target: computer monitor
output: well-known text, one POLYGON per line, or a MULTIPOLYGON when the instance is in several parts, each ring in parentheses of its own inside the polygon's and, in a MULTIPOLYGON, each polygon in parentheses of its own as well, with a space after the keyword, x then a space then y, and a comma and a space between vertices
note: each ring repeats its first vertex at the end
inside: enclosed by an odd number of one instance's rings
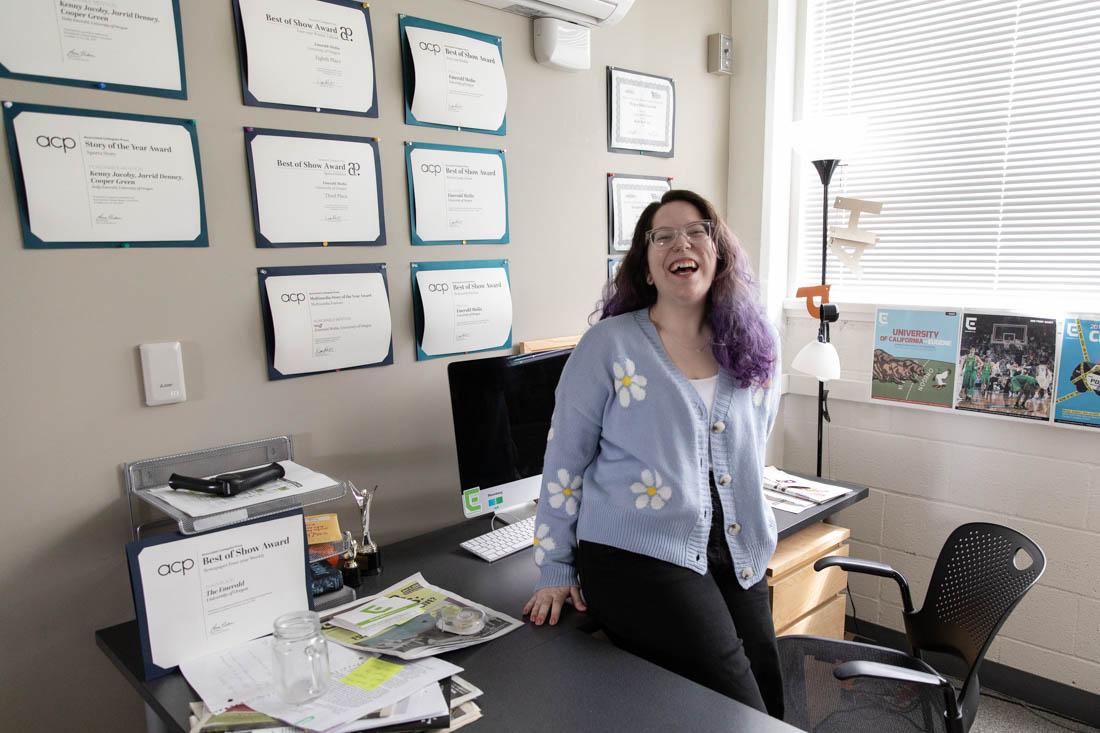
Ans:
POLYGON ((517 521, 533 514, 534 502, 540 493, 543 461, 554 405, 554 392, 571 349, 531 354, 494 357, 451 363, 447 366, 460 478, 460 489, 464 493, 478 487, 491 508, 505 521, 517 521))

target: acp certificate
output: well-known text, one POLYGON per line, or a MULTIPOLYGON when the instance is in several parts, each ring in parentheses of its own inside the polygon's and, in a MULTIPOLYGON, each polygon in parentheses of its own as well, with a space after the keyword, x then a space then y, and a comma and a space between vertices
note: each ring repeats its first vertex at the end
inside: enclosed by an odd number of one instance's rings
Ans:
POLYGON ((385 280, 381 272, 346 273, 280 276, 268 277, 265 282, 274 330, 274 368, 283 375, 311 373, 382 363, 390 353, 392 324, 385 280))
POLYGON ((371 139, 334 136, 312 137, 294 133, 280 134, 275 131, 256 132, 248 141, 250 165, 255 193, 256 225, 259 244, 384 244, 377 144, 371 139))
POLYGON ((506 79, 499 45, 464 34, 406 24, 405 29, 415 71, 415 85, 410 111, 417 122, 496 132, 503 126, 508 97, 506 79))
POLYGON ((503 347, 508 342, 512 325, 512 304, 506 270, 502 267, 485 268, 418 270, 416 276, 424 318, 424 328, 420 348, 428 357, 503 347))
POLYGON ((184 85, 174 0, 0 0, 0 63, 7 75, 85 81, 144 88, 182 97, 184 85))
POLYGON ((227 649, 271 632, 273 619, 284 613, 308 609, 303 518, 301 513, 157 544, 131 543, 127 549, 136 590, 140 586, 139 622, 144 618, 152 664, 166 670, 184 661, 227 649))
POLYGON ((367 12, 363 3, 344 4, 322 0, 238 0, 246 57, 246 89, 253 99, 246 102, 342 111, 377 116, 374 63, 367 12))
POLYGON ((413 243, 474 241, 507 243, 508 219, 504 155, 498 151, 412 144, 407 154, 407 170, 411 184, 414 233, 413 243))
POLYGON ((187 121, 107 113, 85 114, 80 111, 18 104, 8 111, 18 152, 19 171, 26 197, 29 232, 43 243, 140 242, 191 244, 205 234, 198 165, 193 128, 187 121))
POLYGON ((635 227, 645 208, 651 203, 660 199, 671 187, 668 178, 613 175, 609 179, 609 194, 611 227, 610 240, 610 248, 612 252, 627 252, 630 248, 635 227))
POLYGON ((672 79, 608 67, 609 100, 609 122, 608 149, 612 151, 628 151, 648 153, 662 157, 672 157, 674 144, 675 110, 675 89, 672 79))

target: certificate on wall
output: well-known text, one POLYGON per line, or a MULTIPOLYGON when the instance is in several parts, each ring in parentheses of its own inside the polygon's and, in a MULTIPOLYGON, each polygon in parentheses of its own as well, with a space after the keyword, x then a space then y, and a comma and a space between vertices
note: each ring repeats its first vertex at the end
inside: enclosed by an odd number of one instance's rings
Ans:
POLYGON ((0 77, 95 88, 183 99, 187 98, 178 0, 112 0, 105 2, 77 0, 0 0, 0 77))
POLYGON ((662 195, 671 189, 671 179, 666 177, 625 175, 612 173, 608 176, 609 251, 613 253, 622 253, 630 249, 635 226, 645 208, 651 203, 660 199, 662 195))
POLYGON ((871 399, 911 405, 920 405, 948 409, 952 407, 955 391, 960 309, 943 310, 892 308, 878 308, 876 315, 872 366, 871 399))
POLYGON ((512 347, 512 309, 507 260, 482 260, 478 261, 412 263, 412 280, 417 349, 417 360, 423 360, 456 354, 512 347))
POLYGON ((258 270, 267 349, 269 378, 273 380, 345 369, 392 364, 392 324, 384 264, 350 264, 343 265, 300 267, 267 267, 258 270))
POLYGON ((474 244, 495 244, 509 242, 507 179, 504 151, 419 143, 405 143, 406 167, 409 190, 411 239, 414 245, 451 243, 474 244))
POLYGON ((377 117, 378 113, 372 33, 368 3, 349 0, 234 0, 244 101, 247 105, 289 108, 377 117))
POLYGON ((181 538, 177 535, 160 536, 128 543, 126 550, 143 651, 146 679, 162 676, 181 663, 226 649, 271 633, 273 619, 285 613, 310 609, 311 603, 306 576, 307 559, 302 512, 298 511, 222 530, 181 538))
POLYGON ((353 245, 381 245, 386 243, 379 156, 377 138, 245 128, 246 153, 251 177, 254 227, 257 247, 353 245))
POLYGON ((503 65, 502 42, 499 37, 409 16, 401 16, 399 22, 401 38, 405 95, 405 120, 407 124, 464 129, 493 134, 503 135, 506 131, 507 84, 503 65))
POLYGON ((208 242, 197 138, 193 121, 188 120, 5 102, 4 114, 26 248, 161 246, 206 246, 208 242))
POLYGON ((637 153, 662 157, 674 157, 675 110, 675 87, 673 79, 609 67, 607 73, 608 101, 608 151, 637 153))
POLYGON ((1054 393, 1055 403, 1054 420, 1059 423, 1093 427, 1100 427, 1100 319, 1084 317, 1070 317, 1065 320, 1063 332, 1056 388, 1054 393))

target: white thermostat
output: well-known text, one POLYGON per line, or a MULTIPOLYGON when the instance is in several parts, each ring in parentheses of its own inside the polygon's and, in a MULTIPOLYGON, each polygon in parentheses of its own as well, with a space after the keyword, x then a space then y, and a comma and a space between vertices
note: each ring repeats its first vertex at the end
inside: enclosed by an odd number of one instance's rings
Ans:
POLYGON ((141 358, 146 404, 152 406, 182 402, 186 400, 181 344, 177 342, 160 342, 139 345, 141 358))

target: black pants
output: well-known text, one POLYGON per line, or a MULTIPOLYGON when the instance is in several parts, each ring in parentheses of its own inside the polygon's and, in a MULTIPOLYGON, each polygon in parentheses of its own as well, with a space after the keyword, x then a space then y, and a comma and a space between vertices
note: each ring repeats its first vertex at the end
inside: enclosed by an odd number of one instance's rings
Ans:
POLYGON ((687 568, 598 543, 580 541, 577 558, 580 581, 590 614, 617 646, 727 696, 781 719, 783 715, 783 686, 766 579, 745 590, 737 581, 728 548, 723 540, 721 509, 712 485, 714 517, 708 548, 708 572, 702 576, 687 568))

